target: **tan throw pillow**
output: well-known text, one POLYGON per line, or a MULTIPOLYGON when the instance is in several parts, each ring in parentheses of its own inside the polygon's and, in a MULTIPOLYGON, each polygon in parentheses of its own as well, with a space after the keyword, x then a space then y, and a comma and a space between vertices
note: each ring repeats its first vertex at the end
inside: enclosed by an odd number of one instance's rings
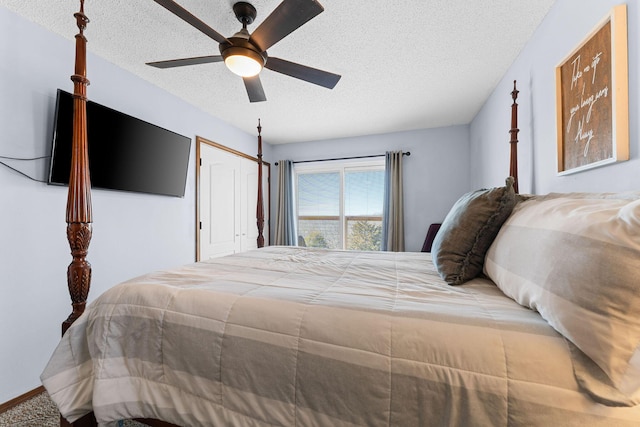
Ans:
POLYGON ((515 204, 515 193, 513 187, 513 177, 507 177, 505 187, 479 190, 465 194, 456 202, 447 215, 433 242, 432 249, 432 257, 435 265, 441 277, 448 283, 452 285, 459 285, 475 277, 482 272, 485 254, 502 225, 510 214, 515 204))
POLYGON ((640 192, 617 195, 605 194, 556 194, 535 197, 517 205, 489 249, 485 262, 485 272, 505 294, 524 306, 537 310, 545 320, 572 343, 593 362, 592 366, 574 355, 574 371, 579 384, 601 403, 613 405, 637 405, 640 401, 640 192))

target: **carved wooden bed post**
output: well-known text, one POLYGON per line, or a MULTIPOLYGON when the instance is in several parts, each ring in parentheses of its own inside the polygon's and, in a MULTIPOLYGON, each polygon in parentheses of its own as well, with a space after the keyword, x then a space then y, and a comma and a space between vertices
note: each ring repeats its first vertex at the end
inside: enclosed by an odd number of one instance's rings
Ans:
POLYGON ((91 267, 86 258, 92 234, 91 224, 92 220, 91 193, 88 152, 86 106, 86 89, 89 82, 86 76, 86 39, 83 34, 89 20, 84 13, 84 0, 80 0, 80 11, 74 14, 80 32, 75 36, 76 44, 75 73, 70 77, 74 84, 74 92, 73 97, 74 107, 71 166, 66 213, 67 235, 73 259, 68 268, 67 275, 68 286, 73 308, 72 312, 62 325, 63 334, 68 328, 84 311, 91 281, 91 267))
POLYGON ((514 80, 514 88, 511 93, 513 101, 511 108, 512 115, 511 116, 510 142, 510 174, 514 179, 514 189, 517 194, 519 192, 518 185, 518 174, 517 155, 518 133, 519 132, 518 125, 518 105, 516 101, 519 92, 516 88, 516 80, 514 80))
POLYGON ((256 215, 258 232, 257 243, 257 247, 260 248, 264 247, 264 238, 263 234, 264 222, 264 204, 263 200, 262 175, 262 168, 263 164, 262 159, 263 156, 262 151, 261 124, 260 125, 260 119, 257 127, 258 131, 258 152, 257 156, 258 160, 258 177, 257 200, 257 204, 256 215))
MULTIPOLYGON (((86 100, 86 91, 89 81, 86 77, 86 39, 83 33, 89 20, 84 13, 84 0, 80 0, 80 11, 74 14, 79 31, 75 36, 76 44, 75 69, 71 79, 74 83, 73 101, 74 105, 72 145, 72 152, 66 214, 67 230, 67 235, 73 259, 67 270, 67 281, 72 304, 72 312, 62 324, 62 334, 64 334, 74 321, 84 312, 91 281, 91 267, 86 258, 92 234, 91 224, 92 220, 91 189, 88 154, 86 100)), ((72 424, 60 416, 60 426, 65 427, 93 427, 97 426, 95 418, 91 412, 72 424)))

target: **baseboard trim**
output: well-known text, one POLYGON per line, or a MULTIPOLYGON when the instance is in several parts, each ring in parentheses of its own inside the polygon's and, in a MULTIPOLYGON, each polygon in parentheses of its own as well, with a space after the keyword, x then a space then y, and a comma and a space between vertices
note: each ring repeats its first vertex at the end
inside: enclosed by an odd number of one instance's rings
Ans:
POLYGON ((40 386, 11 400, 4 403, 0 404, 0 414, 1 414, 36 396, 45 391, 44 386, 40 386))

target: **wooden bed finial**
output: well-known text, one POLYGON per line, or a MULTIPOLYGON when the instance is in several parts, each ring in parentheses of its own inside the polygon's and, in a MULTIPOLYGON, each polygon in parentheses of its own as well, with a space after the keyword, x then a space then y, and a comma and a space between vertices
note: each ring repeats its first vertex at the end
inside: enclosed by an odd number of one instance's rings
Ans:
POLYGON ((258 232, 257 243, 257 247, 260 248, 264 247, 264 238, 263 234, 264 224, 264 204, 263 200, 262 177, 262 164, 263 166, 262 157, 263 157, 262 150, 261 124, 259 118, 257 127, 258 133, 258 152, 257 156, 258 160, 258 177, 257 200, 256 216, 258 232))
POLYGON ((74 14, 74 17, 76 17, 77 25, 80 31, 80 35, 83 35, 83 32, 89 20, 84 13, 84 0, 80 0, 80 11, 74 14))
POLYGON ((73 259, 67 270, 67 281, 72 303, 72 312, 62 325, 63 334, 68 328, 84 311, 91 281, 91 267, 86 258, 92 235, 92 220, 91 187, 88 156, 86 98, 86 88, 89 84, 86 74, 86 39, 83 34, 89 20, 84 13, 84 0, 80 0, 80 11, 74 14, 80 32, 75 36, 76 42, 75 73, 70 77, 74 84, 73 102, 74 106, 71 165, 66 213, 67 231, 67 237, 73 259))
POLYGON ((519 193, 518 184, 518 172, 517 155, 518 133, 519 132, 518 125, 518 105, 516 101, 519 93, 516 87, 516 80, 514 80, 514 87, 511 93, 513 101, 511 108, 512 115, 511 116, 510 143, 511 150, 510 151, 510 174, 514 179, 514 183, 513 187, 515 192, 519 193))

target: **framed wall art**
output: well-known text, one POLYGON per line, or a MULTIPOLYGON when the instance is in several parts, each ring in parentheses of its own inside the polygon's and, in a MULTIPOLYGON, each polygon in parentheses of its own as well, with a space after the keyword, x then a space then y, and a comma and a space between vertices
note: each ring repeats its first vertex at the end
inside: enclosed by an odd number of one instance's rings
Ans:
POLYGON ((556 68, 557 150, 558 175, 568 174, 629 159, 628 77, 627 40, 627 21, 626 4, 614 7, 575 50, 568 55, 556 68))

